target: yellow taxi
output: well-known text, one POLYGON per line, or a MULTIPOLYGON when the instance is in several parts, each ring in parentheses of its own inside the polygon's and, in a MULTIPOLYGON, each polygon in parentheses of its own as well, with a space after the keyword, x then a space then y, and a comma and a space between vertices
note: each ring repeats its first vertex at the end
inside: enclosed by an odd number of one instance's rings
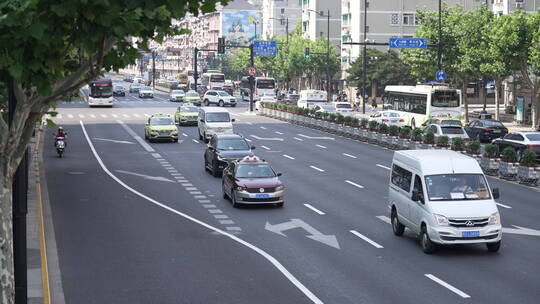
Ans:
POLYGON ((173 119, 170 115, 166 114, 155 114, 150 116, 145 124, 145 139, 150 141, 159 140, 169 140, 174 142, 178 142, 178 130, 175 124, 173 119))
POLYGON ((192 104, 185 104, 183 105, 178 107, 175 113, 175 123, 178 125, 197 125, 198 119, 198 111, 199 111, 198 107, 197 107, 192 104))

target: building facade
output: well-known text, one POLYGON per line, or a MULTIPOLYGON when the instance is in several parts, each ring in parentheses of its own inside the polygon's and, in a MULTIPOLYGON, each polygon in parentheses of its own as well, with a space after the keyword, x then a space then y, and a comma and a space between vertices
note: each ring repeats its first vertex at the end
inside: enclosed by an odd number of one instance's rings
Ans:
POLYGON ((540 9, 540 0, 492 0, 493 4, 493 12, 499 15, 507 14, 511 14, 514 10, 520 9, 524 10, 528 12, 534 12, 540 9))
POLYGON ((339 0, 330 1, 328 0, 298 0, 302 3, 301 7, 302 11, 301 17, 302 25, 302 30, 304 37, 314 41, 321 37, 327 37, 328 35, 332 43, 338 48, 339 48, 341 40, 341 4, 339 0), (330 17, 328 19, 328 12, 330 17))
POLYGON ((262 16, 261 22, 262 32, 262 38, 266 40, 285 35, 287 30, 292 31, 296 23, 301 19, 302 11, 301 1, 297 0, 263 0, 261 8, 262 8, 261 14, 262 16))

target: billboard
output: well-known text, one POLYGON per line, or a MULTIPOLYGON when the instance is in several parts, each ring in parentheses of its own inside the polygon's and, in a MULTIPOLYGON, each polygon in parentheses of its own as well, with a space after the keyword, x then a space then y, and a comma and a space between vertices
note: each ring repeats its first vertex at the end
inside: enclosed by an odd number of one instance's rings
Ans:
POLYGON ((258 11, 223 11, 221 14, 221 36, 225 38, 226 44, 235 45, 249 45, 254 40, 256 40, 256 36, 260 37, 262 29, 260 19, 261 21, 260 12, 258 11))

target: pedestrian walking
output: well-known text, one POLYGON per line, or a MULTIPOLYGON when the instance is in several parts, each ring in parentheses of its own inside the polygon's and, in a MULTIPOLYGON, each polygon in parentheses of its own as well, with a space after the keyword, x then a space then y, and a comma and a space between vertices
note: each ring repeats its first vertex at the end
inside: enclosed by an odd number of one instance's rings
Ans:
POLYGON ((371 100, 372 111, 376 111, 377 107, 377 103, 375 98, 372 98, 371 100))

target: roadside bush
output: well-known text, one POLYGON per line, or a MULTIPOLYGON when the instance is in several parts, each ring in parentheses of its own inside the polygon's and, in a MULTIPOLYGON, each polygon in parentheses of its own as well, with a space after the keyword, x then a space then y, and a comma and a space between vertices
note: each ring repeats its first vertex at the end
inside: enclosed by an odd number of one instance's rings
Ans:
POLYGON ((533 151, 529 149, 526 149, 523 153, 522 159, 520 163, 523 166, 532 167, 536 167, 537 163, 536 158, 536 153, 533 151))
POLYGON ((360 122, 360 120, 358 118, 354 117, 353 116, 351 123, 351 125, 356 127, 359 126, 360 122))
POLYGON ((418 142, 422 141, 422 130, 416 128, 412 130, 411 136, 411 140, 418 142))
POLYGON ((316 117, 314 118, 320 119, 322 118, 324 113, 322 112, 315 112, 314 116, 316 117))
POLYGON ((424 136, 424 143, 427 144, 434 144, 435 142, 435 136, 433 132, 429 131, 427 131, 424 136))
POLYGON ((462 151, 464 147, 464 139, 459 137, 453 137, 451 141, 452 150, 457 151, 462 151))
POLYGON ((336 116, 336 117, 335 121, 340 124, 343 124, 345 119, 345 117, 341 114, 339 112, 336 116))
POLYGON ((449 141, 449 137, 444 135, 445 136, 439 136, 436 141, 437 146, 442 147, 448 147, 449 141))
POLYGON ((366 129, 368 126, 368 119, 364 118, 363 117, 360 121, 360 126, 362 129, 366 129))
POLYGON ((478 140, 468 141, 466 149, 467 153, 475 155, 478 155, 480 150, 480 143, 478 140))
POLYGON ((390 125, 392 126, 389 126, 388 130, 388 134, 391 136, 396 136, 398 135, 400 130, 399 131, 399 127, 395 125, 390 125))
POLYGON ((495 158, 499 156, 498 146, 494 144, 488 144, 485 146, 485 150, 484 157, 489 158, 495 158))
POLYGON ((351 116, 345 116, 344 121, 345 124, 347 125, 351 125, 352 121, 353 121, 353 117, 351 116))
POLYGON ((326 112, 322 112, 322 115, 323 119, 327 120, 331 119, 329 118, 330 114, 331 113, 326 112))
POLYGON ((329 113, 328 118, 329 120, 333 122, 334 121, 335 121, 337 116, 336 113, 329 113))
POLYGON ((507 148, 503 149, 501 159, 505 162, 516 162, 517 160, 517 154, 514 148, 510 147, 505 147, 507 148))
POLYGON ((379 133, 386 134, 388 133, 389 128, 387 124, 383 123, 381 124, 379 124, 378 129, 379 133))
POLYGON ((369 130, 374 131, 376 131, 378 128, 378 124, 379 126, 378 122, 374 121, 369 121, 368 124, 369 130))
POLYGON ((399 133, 400 137, 401 138, 405 139, 409 139, 411 135, 411 131, 412 129, 410 127, 406 126, 401 128, 399 133))

